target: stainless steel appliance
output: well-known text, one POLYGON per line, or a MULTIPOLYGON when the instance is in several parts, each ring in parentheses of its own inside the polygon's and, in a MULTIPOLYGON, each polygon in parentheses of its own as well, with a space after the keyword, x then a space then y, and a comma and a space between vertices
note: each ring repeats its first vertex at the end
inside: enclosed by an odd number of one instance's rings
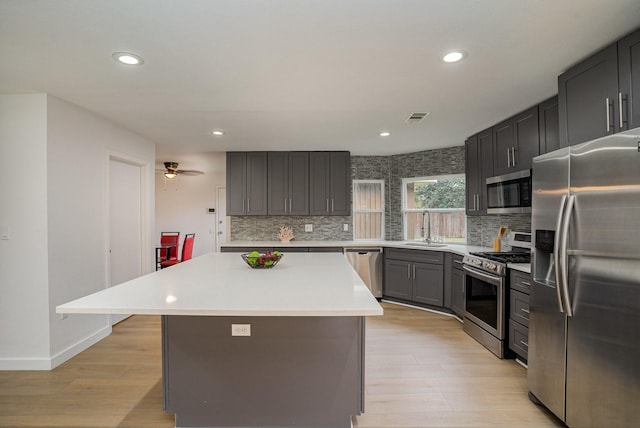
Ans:
POLYGON ((513 252, 493 252, 471 253, 463 258, 465 294, 464 322, 463 329, 497 356, 501 358, 508 356, 508 341, 506 324, 508 316, 508 263, 530 263, 531 234, 523 232, 511 232, 509 242, 512 247, 513 252))
POLYGON ((500 176, 491 177, 486 179, 487 193, 487 214, 494 214, 517 213, 527 213, 531 212, 531 170, 526 170, 520 171, 500 176))
POLYGON ((530 298, 528 384, 531 398, 542 403, 569 426, 584 427, 627 427, 640 425, 640 227, 640 128, 622 134, 617 134, 536 157, 533 162, 533 278, 530 298))
POLYGON ((369 247, 364 248, 350 248, 348 247, 344 249, 345 256, 375 297, 382 298, 382 248, 378 247, 373 248, 369 247))

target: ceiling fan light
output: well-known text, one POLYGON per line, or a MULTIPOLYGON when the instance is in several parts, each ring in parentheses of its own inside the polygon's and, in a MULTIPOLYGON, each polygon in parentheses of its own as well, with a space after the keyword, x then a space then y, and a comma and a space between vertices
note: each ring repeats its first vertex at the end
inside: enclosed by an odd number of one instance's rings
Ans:
POLYGON ((165 178, 170 179, 172 179, 176 177, 178 175, 174 172, 165 172, 164 174, 165 178))

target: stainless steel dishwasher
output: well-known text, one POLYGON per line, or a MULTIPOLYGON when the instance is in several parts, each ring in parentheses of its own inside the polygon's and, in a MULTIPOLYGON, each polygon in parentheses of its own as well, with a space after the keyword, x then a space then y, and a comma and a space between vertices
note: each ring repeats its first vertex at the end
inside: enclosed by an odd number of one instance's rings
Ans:
POLYGON ((382 298, 382 263, 383 249, 380 247, 346 247, 344 251, 345 256, 375 297, 382 298))

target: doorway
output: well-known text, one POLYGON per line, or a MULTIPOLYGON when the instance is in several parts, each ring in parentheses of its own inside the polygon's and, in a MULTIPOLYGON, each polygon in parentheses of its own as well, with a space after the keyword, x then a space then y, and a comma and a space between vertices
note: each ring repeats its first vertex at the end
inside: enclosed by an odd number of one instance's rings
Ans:
MULTIPOLYGON (((110 155, 109 160, 109 280, 109 286, 113 286, 138 277, 142 275, 143 268, 142 221, 142 192, 143 166, 110 155)), ((111 315, 111 326, 121 321, 130 315, 111 315)))

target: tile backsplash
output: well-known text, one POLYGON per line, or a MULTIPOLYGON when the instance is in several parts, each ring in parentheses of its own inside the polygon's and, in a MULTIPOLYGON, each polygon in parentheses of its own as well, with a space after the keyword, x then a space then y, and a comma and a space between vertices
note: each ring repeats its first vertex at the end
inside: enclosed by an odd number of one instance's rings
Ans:
MULTIPOLYGON (((508 231, 531 232, 531 214, 509 214, 507 215, 467 216, 467 244, 491 247, 493 246, 493 239, 497 236, 499 228, 502 226, 508 227, 508 231)), ((508 243, 508 233, 502 238, 502 246, 503 250, 509 250, 508 243)))
POLYGON ((292 228, 295 240, 301 241, 318 240, 352 240, 352 220, 351 216, 235 216, 230 218, 232 241, 269 241, 278 240, 277 236, 281 226, 288 226, 292 228), (312 224, 313 232, 305 232, 305 224, 312 224), (344 224, 348 224, 348 231, 343 230, 344 224))

